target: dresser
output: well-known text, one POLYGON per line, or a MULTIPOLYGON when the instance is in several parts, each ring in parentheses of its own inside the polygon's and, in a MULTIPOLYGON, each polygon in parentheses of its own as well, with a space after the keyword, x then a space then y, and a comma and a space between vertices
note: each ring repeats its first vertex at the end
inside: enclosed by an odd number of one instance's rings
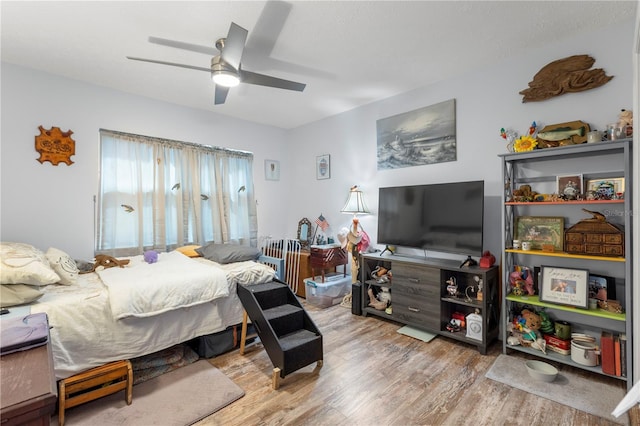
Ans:
POLYGON ((56 382, 53 367, 52 347, 48 344, 31 349, 6 355, 0 357, 1 384, 0 393, 0 415, 3 426, 16 425, 49 425, 51 417, 55 410, 57 399, 57 393, 56 382))

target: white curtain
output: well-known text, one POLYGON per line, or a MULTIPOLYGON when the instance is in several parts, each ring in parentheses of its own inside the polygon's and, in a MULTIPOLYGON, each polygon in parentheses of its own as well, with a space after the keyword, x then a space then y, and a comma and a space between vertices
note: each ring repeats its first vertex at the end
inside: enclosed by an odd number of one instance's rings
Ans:
POLYGON ((168 251, 186 244, 225 243, 229 242, 257 246, 257 221, 253 185, 252 165, 254 157, 251 153, 144 136, 101 130, 101 173, 96 238, 96 252, 120 256, 140 254, 146 250, 168 251))

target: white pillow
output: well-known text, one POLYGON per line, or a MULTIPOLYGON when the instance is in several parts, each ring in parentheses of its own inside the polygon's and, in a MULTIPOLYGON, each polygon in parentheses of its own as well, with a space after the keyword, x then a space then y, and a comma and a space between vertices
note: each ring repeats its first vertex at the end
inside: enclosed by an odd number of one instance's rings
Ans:
POLYGON ((59 284, 71 285, 76 283, 78 278, 79 270, 75 261, 66 253, 56 248, 49 248, 46 253, 46 257, 54 271, 59 275, 60 279, 59 284))
POLYGON ((14 284, 12 285, 0 285, 0 307, 4 308, 7 307, 26 304, 39 299, 44 293, 40 291, 35 287, 21 284, 14 284))
POLYGON ((9 242, 2 242, 0 245, 0 284, 17 284, 46 285, 58 282, 60 278, 50 266, 43 252, 28 244, 9 242))

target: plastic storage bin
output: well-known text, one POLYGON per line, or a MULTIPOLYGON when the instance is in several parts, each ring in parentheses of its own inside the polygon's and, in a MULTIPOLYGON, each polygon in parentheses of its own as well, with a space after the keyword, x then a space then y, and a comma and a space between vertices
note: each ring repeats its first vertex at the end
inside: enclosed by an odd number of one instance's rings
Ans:
POLYGON ((322 277, 318 276, 304 279, 306 294, 306 300, 311 304, 318 307, 324 308, 332 306, 341 302, 343 298, 350 290, 352 281, 352 277, 349 275, 344 276, 344 273, 334 273, 325 275, 325 279, 322 283, 322 277))

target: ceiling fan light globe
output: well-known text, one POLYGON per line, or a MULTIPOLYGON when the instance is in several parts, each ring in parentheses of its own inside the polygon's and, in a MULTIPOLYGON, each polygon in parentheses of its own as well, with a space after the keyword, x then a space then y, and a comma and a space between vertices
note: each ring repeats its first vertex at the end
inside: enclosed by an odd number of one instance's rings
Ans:
POLYGON ((236 86, 241 82, 238 76, 232 73, 223 71, 212 72, 212 79, 214 83, 226 87, 234 87, 236 86))

